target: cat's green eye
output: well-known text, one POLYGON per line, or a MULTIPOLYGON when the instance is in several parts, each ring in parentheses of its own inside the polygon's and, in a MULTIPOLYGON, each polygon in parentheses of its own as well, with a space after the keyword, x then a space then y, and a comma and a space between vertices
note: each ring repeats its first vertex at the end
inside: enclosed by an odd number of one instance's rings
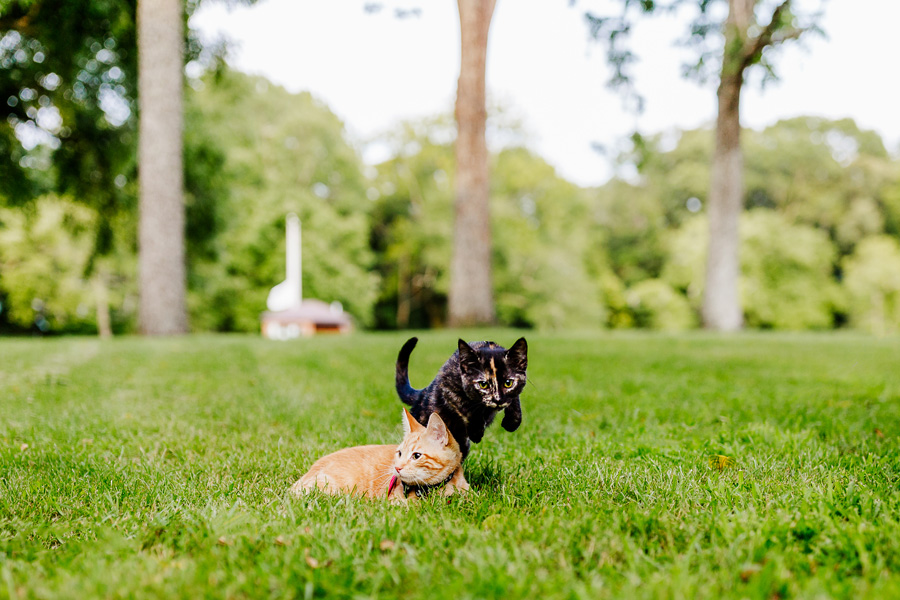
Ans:
POLYGON ((515 383, 516 382, 512 379, 506 379, 504 382, 504 387, 508 389, 513 387, 515 383))
POLYGON ((483 390, 484 390, 488 389, 489 385, 489 381, 480 381, 476 382, 478 387, 483 390))
POLYGON ((421 453, 420 453, 417 452, 412 454, 412 458, 415 460, 417 460, 421 457, 421 453))

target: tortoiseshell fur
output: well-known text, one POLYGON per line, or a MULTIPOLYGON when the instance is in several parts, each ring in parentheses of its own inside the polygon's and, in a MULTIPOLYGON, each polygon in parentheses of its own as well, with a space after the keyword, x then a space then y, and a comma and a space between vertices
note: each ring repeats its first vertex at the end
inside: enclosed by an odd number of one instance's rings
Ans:
POLYGON ((464 458, 469 454, 470 442, 480 443, 486 428, 492 423, 497 413, 503 411, 504 415, 501 425, 509 432, 515 431, 521 423, 522 414, 519 396, 526 385, 527 345, 525 338, 518 339, 509 350, 489 341, 482 341, 469 344, 460 339, 457 350, 442 367, 432 382, 420 391, 411 387, 408 375, 409 357, 417 342, 414 336, 404 344, 398 356, 396 367, 396 389, 401 400, 410 406, 413 417, 420 423, 426 423, 431 413, 438 413, 460 445, 464 458))

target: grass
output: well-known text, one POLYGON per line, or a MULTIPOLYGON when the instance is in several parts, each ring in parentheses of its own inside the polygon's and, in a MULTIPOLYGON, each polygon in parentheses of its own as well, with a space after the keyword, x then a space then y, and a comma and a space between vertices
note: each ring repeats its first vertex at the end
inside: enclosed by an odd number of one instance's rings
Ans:
MULTIPOLYGON (((400 405, 392 389, 393 363, 404 334, 362 334, 274 344, 254 337, 211 336, 169 340, 116 339, 3 340, 0 344, 0 598, 396 597, 401 598, 685 598, 900 597, 900 340, 834 335, 747 334, 736 337, 611 334, 554 335, 529 333, 531 384, 523 396, 524 423, 513 435, 494 425, 466 462, 473 494, 447 503, 435 498, 408 509, 348 498, 289 499, 285 490, 317 457, 346 445, 400 441, 400 405)), ((422 387, 455 347, 455 332, 425 333, 412 359, 411 381, 422 387)), ((519 332, 491 331, 491 338, 509 345, 519 332)), ((467 331, 470 340, 488 335, 467 331)))

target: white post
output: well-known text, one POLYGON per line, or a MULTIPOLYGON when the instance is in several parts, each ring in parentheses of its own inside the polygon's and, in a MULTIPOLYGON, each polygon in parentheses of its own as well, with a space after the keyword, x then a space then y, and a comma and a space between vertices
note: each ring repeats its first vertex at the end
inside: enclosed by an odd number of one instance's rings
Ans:
POLYGON ((286 262, 286 280, 292 284, 292 290, 296 295, 291 295, 298 306, 302 300, 302 251, 301 222, 295 213, 291 213, 287 216, 286 223, 286 249, 287 253, 286 262))
POLYGON ((300 306, 302 299, 302 270, 301 247, 301 224, 299 218, 291 212, 286 219, 286 277, 284 281, 273 287, 268 296, 267 301, 268 309, 273 312, 288 310, 300 306))

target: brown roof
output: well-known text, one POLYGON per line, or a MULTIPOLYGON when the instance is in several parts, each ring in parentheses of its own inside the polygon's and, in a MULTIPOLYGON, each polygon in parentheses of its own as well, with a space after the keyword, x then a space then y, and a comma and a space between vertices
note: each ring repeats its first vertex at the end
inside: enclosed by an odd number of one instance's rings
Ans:
POLYGON ((351 324, 350 318, 345 312, 333 310, 330 305, 322 301, 313 299, 302 300, 300 306, 281 311, 267 311, 262 313, 261 318, 264 321, 293 322, 306 321, 321 325, 329 325, 338 326, 351 324))

